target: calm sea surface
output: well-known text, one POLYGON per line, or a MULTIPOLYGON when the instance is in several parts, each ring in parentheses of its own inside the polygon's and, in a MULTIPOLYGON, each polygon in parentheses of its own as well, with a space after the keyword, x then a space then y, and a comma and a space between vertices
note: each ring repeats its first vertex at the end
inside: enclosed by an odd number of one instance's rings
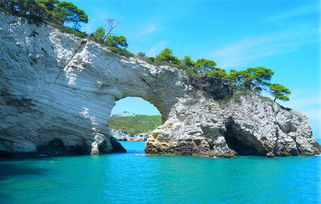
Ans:
POLYGON ((140 203, 159 203, 163 204, 170 203, 256 203, 260 204, 267 203, 301 203, 321 203, 321 156, 307 157, 289 157, 268 159, 264 157, 248 156, 242 156, 231 159, 219 159, 184 156, 145 156, 143 150, 144 142, 124 142, 122 143, 129 152, 120 154, 93 156, 80 156, 58 157, 35 159, 4 160, 0 161, 0 203, 17 204, 57 203, 61 204, 68 203, 127 203, 131 204, 140 203))

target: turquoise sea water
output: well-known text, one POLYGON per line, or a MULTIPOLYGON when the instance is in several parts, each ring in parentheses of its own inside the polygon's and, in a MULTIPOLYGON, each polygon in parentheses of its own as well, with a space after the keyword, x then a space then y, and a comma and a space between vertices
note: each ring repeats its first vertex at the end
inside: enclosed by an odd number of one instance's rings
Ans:
POLYGON ((122 142, 129 153, 120 154, 93 156, 76 156, 33 159, 26 159, 4 160, 0 161, 0 203, 16 204, 59 203, 127 203, 131 204, 138 203, 193 203, 283 203, 321 203, 321 156, 307 157, 296 157, 270 158, 251 156, 242 156, 231 159, 219 159, 184 156, 145 156, 143 150, 144 142, 122 142))

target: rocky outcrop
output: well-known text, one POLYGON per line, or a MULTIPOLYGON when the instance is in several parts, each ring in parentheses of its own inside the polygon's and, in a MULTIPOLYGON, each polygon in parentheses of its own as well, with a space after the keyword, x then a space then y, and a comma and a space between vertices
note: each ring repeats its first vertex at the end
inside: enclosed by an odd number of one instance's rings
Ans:
POLYGON ((306 117, 261 97, 249 94, 243 95, 236 101, 232 99, 237 94, 227 87, 213 81, 199 82, 190 80, 185 71, 165 66, 157 67, 139 59, 122 57, 93 42, 60 32, 43 24, 38 26, 30 24, 24 19, 0 14, 0 151, 1 155, 42 154, 52 155, 75 154, 95 154, 119 152, 125 151, 110 135, 107 127, 111 112, 116 100, 129 96, 141 97, 155 105, 163 116, 165 123, 153 132, 146 145, 146 152, 153 154, 177 154, 231 157, 237 154, 248 154, 272 156, 285 155, 310 155, 319 154, 320 148, 311 134, 311 130, 306 117))
POLYGON ((292 110, 285 108, 271 100, 271 99, 249 93, 243 94, 236 92, 230 97, 220 100, 211 99, 208 95, 204 97, 203 93, 198 93, 198 97, 185 97, 175 104, 170 113, 169 118, 164 124, 153 131, 146 145, 146 152, 153 154, 169 154, 200 155, 214 157, 233 157, 236 155, 258 155, 271 157, 278 156, 303 155, 315 155, 320 153, 320 146, 312 136, 311 127, 308 125, 306 116, 292 110))
POLYGON ((146 133, 129 134, 125 131, 119 131, 114 129, 110 129, 111 133, 112 136, 119 141, 147 141, 148 138, 150 134, 150 132, 146 133))

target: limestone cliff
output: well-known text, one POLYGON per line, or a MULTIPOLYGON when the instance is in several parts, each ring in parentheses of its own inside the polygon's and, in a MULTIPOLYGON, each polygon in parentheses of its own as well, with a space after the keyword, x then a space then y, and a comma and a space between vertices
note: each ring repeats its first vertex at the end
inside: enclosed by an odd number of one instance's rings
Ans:
POLYGON ((199 155, 214 157, 233 157, 236 155, 259 155, 272 157, 277 156, 304 155, 314 155, 320 153, 320 146, 312 136, 311 128, 307 122, 306 116, 292 110, 283 107, 269 99, 249 93, 240 96, 236 91, 227 101, 223 100, 214 100, 204 96, 200 93, 197 98, 188 96, 177 102, 170 112, 168 120, 161 126, 154 130, 146 145, 147 152, 154 153, 170 154, 199 155))
POLYGON ((157 67, 138 59, 121 57, 95 43, 59 31, 43 24, 39 26, 28 23, 25 19, 0 14, 0 155, 21 154, 47 154, 52 155, 71 154, 108 153, 126 151, 110 135, 107 127, 111 112, 116 100, 129 96, 137 96, 149 101, 157 107, 166 122, 153 132, 146 145, 146 152, 156 154, 182 154, 231 157, 237 154, 276 155, 312 155, 320 153, 320 148, 311 134, 311 130, 306 117, 293 111, 288 110, 273 102, 251 94, 240 96, 239 101, 232 100, 235 93, 218 86, 207 88, 200 88, 192 82, 184 71, 166 66, 157 67), (230 100, 223 100, 225 95, 231 95, 230 100))

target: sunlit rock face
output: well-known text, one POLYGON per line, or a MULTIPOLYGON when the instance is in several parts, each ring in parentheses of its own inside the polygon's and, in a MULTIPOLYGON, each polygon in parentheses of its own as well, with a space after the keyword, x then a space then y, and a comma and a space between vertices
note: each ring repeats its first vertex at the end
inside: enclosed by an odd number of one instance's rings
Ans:
POLYGON ((154 104, 165 117, 180 96, 182 98, 188 87, 183 81, 187 79, 185 72, 169 67, 156 67, 137 59, 121 57, 112 53, 98 44, 60 32, 55 29, 42 25, 38 26, 29 24, 25 19, 0 14, 0 77, 0 86, 1 94, 0 101, 1 117, 0 130, 0 150, 3 154, 8 153, 29 153, 40 152, 46 154, 72 154, 103 153, 118 152, 115 148, 117 141, 110 141, 107 126, 111 111, 115 104, 115 100, 130 96, 135 96, 143 98, 154 104), (102 143, 104 147, 100 147, 102 143))
POLYGON ((101 45, 59 31, 45 25, 31 25, 24 19, 0 14, 0 155, 25 155, 44 154, 48 155, 95 154, 119 152, 125 151, 117 141, 111 137, 107 127, 111 112, 116 100, 129 96, 141 97, 155 105, 163 116, 165 123, 152 133, 146 144, 146 152, 153 154, 178 154, 231 157, 237 154, 249 154, 273 156, 282 155, 312 155, 320 153, 320 147, 311 135, 311 130, 306 117, 298 113, 285 109, 273 102, 254 95, 244 95, 236 102, 232 100, 222 100, 234 94, 223 87, 217 86, 206 88, 190 80, 184 71, 165 66, 157 67, 138 59, 122 57, 112 53, 101 45))
POLYGON ((146 148, 147 152, 154 154, 168 154, 197 155, 213 157, 233 157, 237 155, 256 155, 272 157, 276 156, 307 155, 315 155, 320 153, 320 146, 311 135, 311 128, 307 122, 306 116, 283 107, 269 99, 252 94, 240 95, 235 94, 227 100, 213 100, 209 96, 205 96, 200 93, 198 98, 187 96, 174 105, 169 115, 169 119, 164 124, 153 131, 147 143, 146 148))

